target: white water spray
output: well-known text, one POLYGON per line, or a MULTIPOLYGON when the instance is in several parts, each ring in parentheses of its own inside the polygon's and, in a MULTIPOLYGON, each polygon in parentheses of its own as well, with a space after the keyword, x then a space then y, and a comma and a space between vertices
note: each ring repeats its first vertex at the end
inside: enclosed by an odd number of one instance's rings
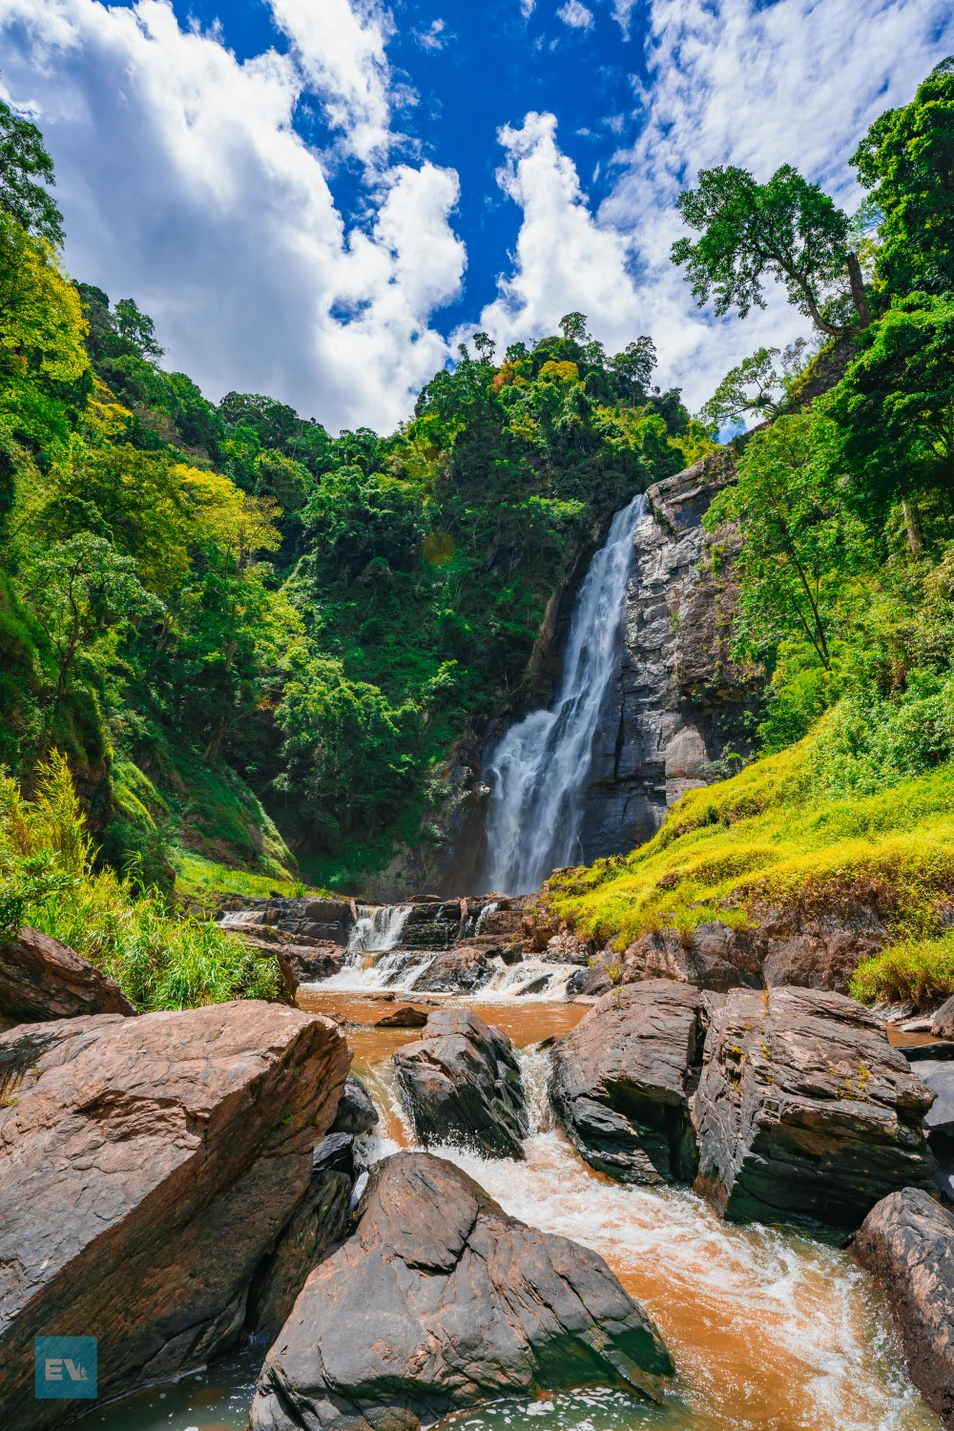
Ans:
POLYGON ((634 528, 645 510, 645 497, 639 496, 614 516, 605 545, 595 554, 576 600, 569 631, 560 687, 556 699, 548 709, 534 711, 508 730, 485 760, 485 776, 491 789, 487 820, 488 856, 484 888, 518 894, 536 891, 554 868, 579 861, 584 789, 591 765, 596 728, 617 663, 626 589, 632 569, 634 528))

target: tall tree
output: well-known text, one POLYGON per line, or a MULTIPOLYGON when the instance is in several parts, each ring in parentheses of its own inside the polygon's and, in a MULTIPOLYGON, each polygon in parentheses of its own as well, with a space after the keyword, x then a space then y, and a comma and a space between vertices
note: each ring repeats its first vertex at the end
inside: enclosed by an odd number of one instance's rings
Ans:
POLYGON ((62 215, 44 186, 54 186, 55 180, 52 161, 44 146, 41 132, 34 124, 14 114, 6 103, 0 102, 0 207, 11 214, 24 229, 46 240, 57 248, 64 240, 62 215), (37 177, 43 185, 33 182, 37 177))
POLYGON ((881 217, 879 233, 882 242, 877 262, 877 274, 891 292, 902 295, 919 289, 937 293, 954 290, 954 57, 943 61, 919 87, 911 104, 885 112, 874 122, 852 158, 861 183, 872 191, 871 198, 881 217))
POLYGON ((784 164, 766 184, 758 184, 749 172, 733 166, 700 171, 697 188, 681 194, 676 204, 687 224, 703 234, 695 244, 687 237, 678 240, 671 249, 672 261, 687 266, 689 280, 700 307, 714 296, 715 313, 721 316, 736 308, 743 318, 753 305, 764 307, 763 282, 767 276, 784 283, 791 302, 828 336, 839 336, 867 325, 870 319, 859 260, 849 246, 850 220, 816 184, 810 184, 792 167, 784 164), (844 313, 846 279, 855 313, 844 313))

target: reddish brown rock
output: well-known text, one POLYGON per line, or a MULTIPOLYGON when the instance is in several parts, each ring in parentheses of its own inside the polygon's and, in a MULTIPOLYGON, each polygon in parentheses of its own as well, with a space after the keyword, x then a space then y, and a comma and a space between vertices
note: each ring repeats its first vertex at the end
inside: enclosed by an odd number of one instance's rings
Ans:
POLYGON ((33 1399, 33 1336, 70 1334, 99 1337, 99 1396, 110 1397, 205 1361, 235 1342, 244 1324, 248 1288, 264 1255, 274 1248, 310 1185, 313 1149, 333 1120, 350 1059, 343 1036, 329 1021, 275 1004, 247 1001, 129 1019, 107 1015, 20 1026, 0 1036, 0 1396, 4 1424, 28 1431, 61 1424, 67 1403, 33 1399))
POLYGON ((427 1023, 428 1015, 426 1010, 407 1005, 401 1005, 375 1021, 375 1026, 383 1028, 393 1027, 398 1028, 421 1028, 427 1023))
POLYGON ((26 926, 15 940, 0 944, 0 1018, 9 1024, 67 1018, 100 1013, 134 1015, 136 1010, 114 981, 104 975, 62 942, 26 926))
POLYGON ((926 1144, 922 1121, 935 1096, 911 1069, 902 1052, 889 1046, 884 1025, 859 1003, 833 992, 788 987, 756 992, 731 989, 707 1032, 703 1073, 692 1105, 700 1152, 699 1185, 730 1220, 828 1224, 853 1229, 879 1199, 904 1185, 932 1188, 936 1163, 926 1144))
POLYGON ((672 1374, 672 1363, 653 1324, 596 1253, 562 1237, 542 1233, 509 1216, 475 1182, 450 1163, 426 1154, 405 1152, 377 1167, 362 1201, 358 1232, 312 1271, 290 1317, 266 1358, 250 1415, 250 1431, 369 1431, 373 1428, 413 1431, 449 1412, 503 1397, 535 1395, 544 1389, 608 1383, 659 1400, 658 1377, 672 1374))
POLYGON ((453 947, 438 953, 421 975, 414 982, 414 991, 433 992, 470 993, 480 988, 490 977, 493 966, 491 961, 494 951, 484 946, 467 944, 453 947))
POLYGON ((930 1406, 942 1417, 945 1427, 954 1429, 954 1213, 939 1206, 925 1191, 907 1187, 881 1200, 868 1214, 852 1245, 856 1258, 878 1277, 900 1323, 910 1376, 930 1406))

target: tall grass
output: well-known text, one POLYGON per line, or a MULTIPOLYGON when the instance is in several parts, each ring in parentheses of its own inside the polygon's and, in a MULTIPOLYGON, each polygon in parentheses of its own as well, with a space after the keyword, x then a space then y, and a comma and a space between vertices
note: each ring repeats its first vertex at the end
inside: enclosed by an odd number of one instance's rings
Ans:
POLYGON ((0 941, 27 924, 64 942, 117 982, 138 1010, 177 1009, 241 998, 265 998, 277 995, 282 981, 274 959, 259 954, 212 922, 176 916, 158 890, 138 888, 134 871, 122 876, 110 869, 96 869, 95 852, 65 758, 56 753, 39 769, 35 795, 28 800, 12 778, 0 774, 0 941))

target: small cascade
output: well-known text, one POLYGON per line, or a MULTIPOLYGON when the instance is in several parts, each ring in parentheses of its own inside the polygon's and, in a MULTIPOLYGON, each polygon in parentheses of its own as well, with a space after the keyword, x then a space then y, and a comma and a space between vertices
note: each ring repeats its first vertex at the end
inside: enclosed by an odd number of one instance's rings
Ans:
POLYGON ((345 963, 338 973, 320 982, 320 989, 356 993, 384 989, 409 991, 432 961, 433 954, 400 947, 405 927, 413 909, 412 904, 373 906, 357 905, 357 918, 349 939, 345 963))
POLYGON ((638 496, 613 518, 606 544, 595 554, 577 597, 570 624, 559 692, 549 708, 533 711, 509 729, 485 758, 484 774, 491 791, 486 827, 488 855, 483 887, 519 895, 536 891, 553 869, 579 861, 584 792, 591 765, 593 744, 600 716, 618 661, 626 592, 634 561, 633 534, 645 507, 646 497, 638 496))
POLYGON ((241 909, 233 911, 226 911, 219 922, 221 928, 251 928, 260 927, 265 924, 265 910, 241 909))
POLYGON ((414 906, 407 905, 357 906, 357 918, 349 938, 348 951, 367 951, 390 950, 400 943, 404 928, 414 906))
POLYGON ((566 983, 573 973, 578 972, 578 967, 571 964, 561 964, 530 957, 511 965, 501 965, 474 997, 479 1001, 508 1001, 518 999, 549 1001, 560 1000, 566 997, 566 983))

